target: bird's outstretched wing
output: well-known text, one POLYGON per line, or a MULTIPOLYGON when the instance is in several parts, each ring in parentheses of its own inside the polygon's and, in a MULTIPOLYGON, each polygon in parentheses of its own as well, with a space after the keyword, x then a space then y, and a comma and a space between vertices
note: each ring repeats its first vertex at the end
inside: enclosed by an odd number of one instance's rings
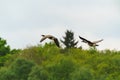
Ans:
POLYGON ((54 41, 58 48, 59 46, 60 48, 59 42, 57 38, 55 38, 54 41))
POLYGON ((53 36, 51 35, 41 35, 42 37, 40 41, 41 42, 45 40, 47 38, 51 39, 53 36))
POLYGON ((41 38, 40 42, 44 41, 46 38, 51 39, 49 40, 54 40, 54 43, 58 46, 56 47, 60 47, 59 42, 57 38, 51 35, 43 35, 42 34, 43 38, 41 38))
POLYGON ((81 42, 87 43, 91 43, 92 45, 92 42, 80 36, 78 37, 84 41, 81 42))
POLYGON ((44 38, 41 38, 40 42, 44 41, 46 38, 47 37, 42 37, 44 38))
POLYGON ((100 40, 91 42, 95 44, 100 42, 104 40, 102 39, 100 40))

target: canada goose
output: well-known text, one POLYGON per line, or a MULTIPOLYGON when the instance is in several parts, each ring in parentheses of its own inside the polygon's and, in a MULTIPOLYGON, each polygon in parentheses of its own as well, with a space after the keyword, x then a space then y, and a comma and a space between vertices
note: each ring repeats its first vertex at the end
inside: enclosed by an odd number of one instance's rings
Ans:
POLYGON ((59 46, 59 42, 57 38, 51 35, 40 35, 44 38, 41 38, 40 42, 44 41, 46 38, 53 40, 57 46, 57 47, 61 47, 59 46))
POLYGON ((83 40, 82 42, 86 43, 90 46, 93 47, 98 46, 100 45, 96 44, 100 42, 103 41, 103 39, 96 41, 94 41, 92 42, 80 36, 78 37, 83 40))

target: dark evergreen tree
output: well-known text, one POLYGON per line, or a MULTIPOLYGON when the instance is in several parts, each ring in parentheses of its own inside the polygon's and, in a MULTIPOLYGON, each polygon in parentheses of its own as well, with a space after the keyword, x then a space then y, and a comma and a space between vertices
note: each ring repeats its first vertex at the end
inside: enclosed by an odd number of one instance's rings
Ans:
POLYGON ((0 39, 0 56, 3 56, 10 52, 10 48, 7 44, 6 40, 5 40, 1 38, 0 39))
POLYGON ((75 41, 74 36, 74 32, 70 31, 72 30, 67 30, 65 33, 65 37, 62 38, 65 39, 60 41, 67 47, 65 48, 71 48, 76 47, 76 46, 78 42, 79 41, 75 41))

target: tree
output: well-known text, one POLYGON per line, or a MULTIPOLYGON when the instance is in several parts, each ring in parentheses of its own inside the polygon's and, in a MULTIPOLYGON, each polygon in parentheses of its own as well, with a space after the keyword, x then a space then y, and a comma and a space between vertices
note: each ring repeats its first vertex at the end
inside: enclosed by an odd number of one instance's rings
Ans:
POLYGON ((65 33, 66 36, 62 38, 65 39, 60 41, 67 47, 65 48, 71 48, 76 47, 76 46, 78 42, 79 41, 75 41, 74 37, 74 33, 70 30, 67 30, 65 33))
POLYGON ((8 46, 6 41, 7 40, 5 40, 1 38, 0 39, 0 56, 3 56, 7 54, 8 53, 10 53, 10 49, 9 44, 8 46))
POLYGON ((10 67, 5 68, 7 67, 5 67, 1 69, 0 70, 0 80, 27 80, 28 77, 30 72, 31 72, 32 69, 35 65, 33 62, 25 59, 19 58, 18 58, 14 61, 12 62, 14 63, 10 63, 12 64, 8 66, 10 67))

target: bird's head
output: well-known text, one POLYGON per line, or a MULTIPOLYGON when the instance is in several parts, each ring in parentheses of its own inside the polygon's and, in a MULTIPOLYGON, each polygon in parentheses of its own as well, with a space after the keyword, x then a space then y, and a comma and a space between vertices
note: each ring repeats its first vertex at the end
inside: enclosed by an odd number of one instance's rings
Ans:
POLYGON ((41 35, 43 37, 46 35, 41 35))

